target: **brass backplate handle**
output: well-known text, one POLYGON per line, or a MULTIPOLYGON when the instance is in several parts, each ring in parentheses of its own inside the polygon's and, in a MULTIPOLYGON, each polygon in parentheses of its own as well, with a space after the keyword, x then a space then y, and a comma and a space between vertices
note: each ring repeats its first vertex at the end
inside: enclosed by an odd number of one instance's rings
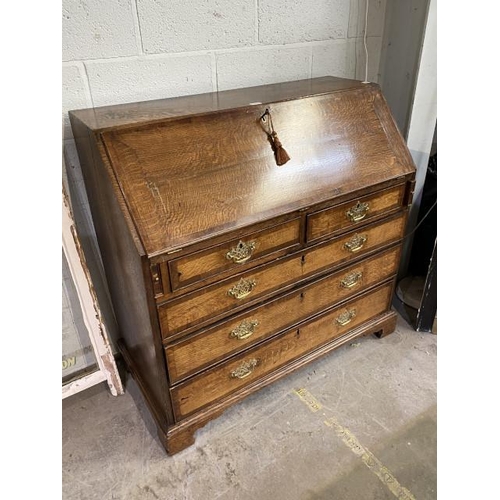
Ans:
POLYGON ((256 241, 251 241, 246 243, 240 240, 236 246, 231 248, 231 250, 226 253, 226 258, 232 261, 237 264, 242 264, 246 262, 251 258, 254 251, 256 247, 256 241))
POLYGON ((351 239, 344 244, 344 248, 348 251, 354 253, 362 249, 364 245, 367 240, 367 236, 363 235, 355 234, 351 239))
POLYGON ((234 298, 239 300, 244 298, 248 296, 253 290, 257 283, 255 279, 247 279, 241 278, 239 282, 231 288, 229 289, 227 293, 234 298))
POLYGON ((230 338, 234 338, 239 340, 243 340, 248 338, 252 335, 259 324, 259 321, 253 319, 251 320, 245 320, 239 325, 235 328, 229 334, 230 338))
POLYGON ((358 271, 354 271, 345 276, 340 282, 340 287, 348 289, 352 288, 360 283, 362 279, 362 272, 358 271))
POLYGON ((358 201, 357 204, 346 211, 346 217, 352 221, 352 222, 356 222, 360 221, 365 218, 370 208, 369 203, 363 202, 358 201))
POLYGON ((258 359, 253 358, 243 362, 239 367, 230 372, 230 377, 233 378, 243 379, 249 376, 253 371, 258 364, 258 359))
POLYGON ((356 310, 354 309, 350 309, 352 310, 347 310, 340 314, 336 319, 336 323, 340 326, 344 326, 350 323, 352 320, 356 315, 356 310))

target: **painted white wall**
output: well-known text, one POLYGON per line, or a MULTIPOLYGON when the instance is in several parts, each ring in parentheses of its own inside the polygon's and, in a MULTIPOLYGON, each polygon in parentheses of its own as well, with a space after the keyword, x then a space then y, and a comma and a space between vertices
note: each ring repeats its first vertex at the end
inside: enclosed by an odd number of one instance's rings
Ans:
MULTIPOLYGON (((330 75, 363 80, 365 64, 363 42, 366 0, 203 0, 63 0, 62 26, 63 30, 63 142, 66 171, 76 223, 85 248, 95 255, 88 257, 88 266, 99 272, 100 265, 96 249, 95 238, 75 147, 68 119, 67 110, 169 97, 330 75)), ((370 0, 368 31, 369 67, 369 80, 378 82, 386 0, 370 0)))
MULTIPOLYGON (((413 229, 416 224, 421 203, 430 154, 436 129, 437 113, 437 0, 430 0, 426 18, 425 29, 411 110, 408 127, 407 138, 407 144, 417 169, 413 203, 409 213, 408 228, 413 229)), ((403 256, 399 275, 404 275, 408 266, 413 237, 409 237, 403 247, 403 256)))
POLYGON ((380 64, 380 75, 379 82, 392 113, 404 137, 406 137, 419 64, 428 9, 429 0, 387 0, 385 12, 385 24, 383 32, 382 49, 380 64))

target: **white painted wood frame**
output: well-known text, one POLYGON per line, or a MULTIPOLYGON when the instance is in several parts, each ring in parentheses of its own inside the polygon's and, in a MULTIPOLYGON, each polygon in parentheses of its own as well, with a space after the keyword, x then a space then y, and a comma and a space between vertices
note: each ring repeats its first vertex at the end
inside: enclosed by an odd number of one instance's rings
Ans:
POLYGON ((108 383, 111 393, 116 396, 124 393, 123 388, 101 313, 97 298, 76 229, 67 196, 63 186, 62 201, 62 246, 77 293, 82 311, 83 320, 88 331, 98 367, 93 373, 87 374, 62 386, 62 397, 64 398, 104 381, 108 383))

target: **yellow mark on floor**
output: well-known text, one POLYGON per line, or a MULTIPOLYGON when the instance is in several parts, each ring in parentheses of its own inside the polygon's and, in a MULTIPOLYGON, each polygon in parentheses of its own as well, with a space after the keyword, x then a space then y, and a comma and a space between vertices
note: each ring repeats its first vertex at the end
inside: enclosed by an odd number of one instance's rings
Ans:
MULTIPOLYGON (((337 435, 354 454, 361 458, 362 462, 370 469, 398 500, 416 500, 410 491, 401 485, 390 470, 386 467, 365 447, 358 440, 346 427, 342 426, 333 415, 324 421, 325 425, 333 429, 337 435)), ((323 407, 312 394, 304 388, 293 391, 309 408, 314 413, 323 407)))
POLYGON ((299 397, 309 408, 312 412, 315 412, 321 409, 322 407, 321 403, 308 391, 304 388, 300 389, 294 391, 299 397))

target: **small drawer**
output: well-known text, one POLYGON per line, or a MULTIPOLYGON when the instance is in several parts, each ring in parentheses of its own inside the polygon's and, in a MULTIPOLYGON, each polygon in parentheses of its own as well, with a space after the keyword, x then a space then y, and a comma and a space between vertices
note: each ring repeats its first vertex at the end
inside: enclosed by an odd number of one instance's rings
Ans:
POLYGON ((201 280, 228 270, 232 268, 239 271, 242 266, 246 269, 259 263, 260 258, 286 248, 298 247, 300 243, 300 218, 289 221, 257 232, 251 233, 239 239, 232 240, 219 245, 174 259, 169 262, 169 269, 171 285, 173 291, 201 280))
POLYGON ((176 383, 212 365, 304 320, 308 317, 338 302, 363 291, 391 277, 396 273, 401 248, 397 246, 382 253, 316 281, 284 296, 256 307, 218 325, 166 347, 165 352, 171 383, 176 383))
POLYGON ((333 269, 397 241, 402 237, 406 219, 406 213, 402 213, 397 216, 363 228, 358 232, 352 232, 306 250, 296 255, 284 258, 270 264, 263 265, 237 276, 203 288, 159 306, 158 310, 162 334, 164 338, 194 327, 204 327, 211 321, 216 321, 224 314, 241 310, 244 306, 279 290, 293 285, 300 280, 327 270, 333 269))
POLYGON ((392 282, 346 303, 314 319, 246 351, 239 355, 172 388, 171 393, 176 419, 185 417, 230 394, 262 378, 268 374, 279 369, 288 363, 345 334, 389 309, 392 293, 392 282))
POLYGON ((360 224, 371 221, 378 217, 384 216, 401 207, 405 191, 406 184, 403 184, 369 195, 326 209, 310 214, 307 218, 307 241, 311 242, 344 230, 348 230, 360 224))

